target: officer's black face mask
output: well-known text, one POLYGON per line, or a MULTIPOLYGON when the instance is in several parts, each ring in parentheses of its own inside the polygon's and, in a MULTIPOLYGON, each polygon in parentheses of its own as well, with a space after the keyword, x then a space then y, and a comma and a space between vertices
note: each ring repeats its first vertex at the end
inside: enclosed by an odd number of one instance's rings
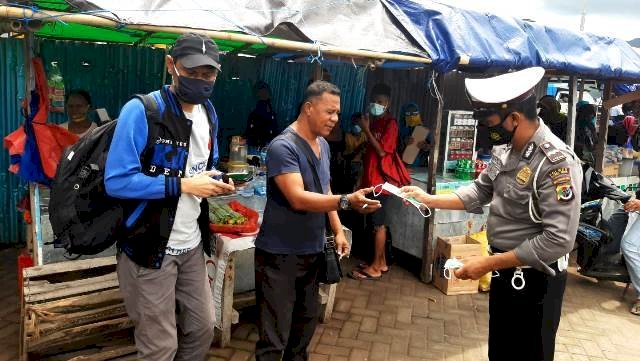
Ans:
POLYGON ((508 113, 502 114, 497 111, 493 111, 486 110, 482 111, 476 111, 473 116, 482 123, 486 121, 490 116, 496 115, 500 116, 501 121, 497 125, 491 126, 487 126, 487 130, 489 141, 492 145, 500 145, 509 144, 511 141, 514 133, 516 129, 509 131, 503 127, 506 120, 512 113, 508 113))
POLYGON ((510 143, 512 139, 513 133, 508 131, 503 126, 503 122, 493 127, 488 127, 489 140, 492 145, 502 145, 510 143))

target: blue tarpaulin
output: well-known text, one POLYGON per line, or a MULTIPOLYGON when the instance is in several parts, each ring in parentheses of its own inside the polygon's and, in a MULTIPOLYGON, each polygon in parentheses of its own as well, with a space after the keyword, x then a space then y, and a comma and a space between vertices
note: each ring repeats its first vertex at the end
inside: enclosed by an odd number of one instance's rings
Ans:
POLYGON ((538 66, 559 71, 568 75, 588 75, 597 78, 640 78, 640 56, 623 40, 547 26, 508 17, 502 17, 453 7, 426 0, 381 0, 392 14, 397 18, 403 28, 420 44, 433 60, 433 64, 437 71, 445 73, 458 68, 461 59, 468 59, 469 63, 468 68, 486 71, 503 71, 534 66, 538 66))
POLYGON ((640 84, 615 84, 613 87, 613 91, 616 96, 619 96, 627 93, 632 92, 639 90, 640 90, 640 84))

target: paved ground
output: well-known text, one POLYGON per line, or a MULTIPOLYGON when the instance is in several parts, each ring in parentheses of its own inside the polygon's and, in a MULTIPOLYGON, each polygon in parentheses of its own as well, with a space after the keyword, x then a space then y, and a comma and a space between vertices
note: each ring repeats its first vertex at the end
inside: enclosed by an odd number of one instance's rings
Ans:
MULTIPOLYGON (((382 281, 357 281, 346 279, 340 283, 333 320, 329 323, 318 327, 311 348, 313 361, 385 360, 389 361, 412 360, 486 360, 486 340, 488 320, 488 296, 483 294, 446 297, 431 286, 421 283, 410 273, 396 266, 382 281)), ((609 283, 598 284, 573 273, 570 277, 564 304, 564 313, 557 341, 557 360, 633 360, 640 361, 640 318, 629 314, 628 305, 632 299, 631 292, 622 300, 623 286, 609 283)), ((0 361, 17 360, 18 318, 15 272, 15 250, 0 251, 0 361)), ((209 361, 232 360, 236 361, 251 360, 257 335, 255 326, 245 322, 236 327, 230 347, 223 349, 211 348, 209 361)), ((514 317, 514 328, 518 322, 514 317)))

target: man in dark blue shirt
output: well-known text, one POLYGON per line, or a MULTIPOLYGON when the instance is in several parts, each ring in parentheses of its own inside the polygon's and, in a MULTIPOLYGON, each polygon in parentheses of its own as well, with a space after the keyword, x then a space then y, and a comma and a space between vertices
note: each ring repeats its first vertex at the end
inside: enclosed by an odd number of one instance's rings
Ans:
POLYGON ((372 212, 380 208, 379 202, 365 197, 373 189, 364 189, 348 195, 332 195, 329 185, 330 177, 329 165, 330 155, 328 143, 324 139, 337 124, 340 110, 340 91, 335 85, 322 81, 316 81, 307 88, 300 114, 295 122, 270 143, 267 154, 267 166, 268 180, 267 203, 260 232, 256 240, 255 262, 256 294, 260 315, 258 322, 259 338, 256 347, 256 360, 308 360, 307 348, 314 333, 318 315, 318 272, 323 261, 322 253, 325 240, 325 224, 327 215, 336 240, 337 251, 341 255, 349 254, 349 246, 336 210, 353 209, 362 213, 372 212), (316 186, 314 172, 318 173, 321 189, 316 186), (311 150, 314 155, 310 162, 304 154, 311 150), (309 149, 299 149, 293 139, 298 139, 299 144, 309 149))

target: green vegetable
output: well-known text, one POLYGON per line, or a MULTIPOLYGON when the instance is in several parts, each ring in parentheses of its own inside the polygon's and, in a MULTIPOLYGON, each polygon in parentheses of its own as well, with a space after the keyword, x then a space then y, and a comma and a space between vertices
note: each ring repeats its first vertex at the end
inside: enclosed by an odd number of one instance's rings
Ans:
POLYGON ((242 215, 234 211, 226 204, 222 205, 212 202, 210 202, 210 206, 209 215, 210 220, 213 224, 222 225, 240 225, 246 223, 247 219, 242 215))

